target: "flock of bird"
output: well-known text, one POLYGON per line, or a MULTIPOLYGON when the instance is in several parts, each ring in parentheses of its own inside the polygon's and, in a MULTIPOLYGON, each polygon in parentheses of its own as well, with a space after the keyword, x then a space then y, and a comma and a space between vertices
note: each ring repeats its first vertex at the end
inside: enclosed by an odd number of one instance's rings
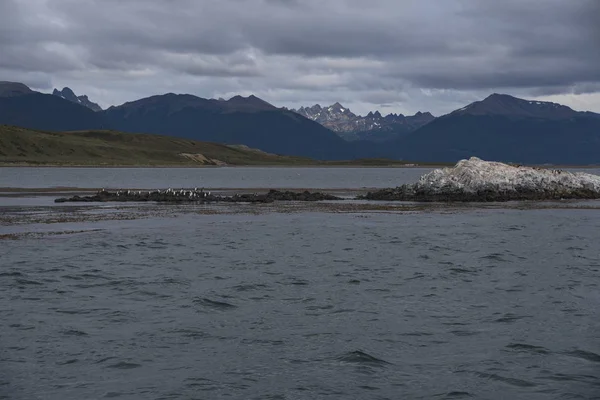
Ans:
POLYGON ((186 198, 190 200, 202 200, 211 197, 211 191, 204 192, 204 188, 184 189, 175 190, 171 188, 165 190, 147 191, 119 190, 115 192, 109 192, 103 189, 99 192, 99 196, 114 196, 118 198, 143 197, 147 198, 157 196, 163 196, 175 198, 186 198))

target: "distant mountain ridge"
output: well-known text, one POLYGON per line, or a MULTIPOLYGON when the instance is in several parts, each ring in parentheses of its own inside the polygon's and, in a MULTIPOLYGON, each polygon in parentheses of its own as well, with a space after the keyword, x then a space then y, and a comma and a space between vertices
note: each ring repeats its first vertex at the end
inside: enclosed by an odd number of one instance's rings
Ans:
POLYGON ((103 109, 96 103, 90 101, 87 95, 76 96, 74 92, 68 87, 64 87, 61 91, 55 88, 52 94, 74 103, 82 105, 92 110, 97 112, 103 109))
POLYGON ((600 164, 600 114, 589 112, 580 112, 560 104, 549 102, 526 100, 503 94, 493 94, 482 100, 474 102, 462 108, 440 117, 412 133, 389 145, 396 149, 405 157, 412 157, 421 161, 452 162, 474 156, 488 160, 540 164, 600 164))
POLYGON ((551 102, 526 100, 503 94, 495 93, 480 101, 477 101, 457 110, 453 111, 450 115, 502 115, 514 118, 533 118, 559 120, 566 118, 571 118, 582 114, 566 106, 551 102))
POLYGON ((370 112, 365 116, 356 115, 348 108, 337 102, 330 106, 321 107, 318 103, 311 107, 301 107, 297 110, 291 109, 295 112, 321 124, 337 133, 342 137, 348 140, 364 140, 383 141, 388 140, 400 134, 411 132, 432 121, 435 117, 429 112, 419 112, 412 116, 405 116, 402 114, 395 114, 391 113, 383 117, 380 111, 370 112))

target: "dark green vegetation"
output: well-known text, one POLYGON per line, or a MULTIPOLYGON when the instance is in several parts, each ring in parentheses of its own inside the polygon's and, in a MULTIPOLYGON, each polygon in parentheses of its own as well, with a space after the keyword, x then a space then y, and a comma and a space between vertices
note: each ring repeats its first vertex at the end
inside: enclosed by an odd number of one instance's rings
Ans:
MULTIPOLYGON (((447 115, 437 118, 412 132, 397 132, 382 143, 377 143, 371 138, 349 142, 323 126, 289 110, 275 107, 254 96, 246 97, 237 96, 229 100, 203 99, 195 96, 170 94, 154 96, 96 112, 61 97, 32 92, 23 84, 0 82, 0 123, 47 131, 102 130, 109 129, 118 131, 157 134, 198 141, 206 141, 232 145, 244 145, 271 153, 331 161, 377 158, 437 163, 444 162, 453 163, 460 159, 476 156, 488 160, 529 164, 557 164, 584 165, 600 163, 600 115, 588 112, 577 112, 567 107, 552 103, 522 100, 510 96, 495 94, 447 115)), ((173 152, 168 160, 147 158, 151 152, 153 158, 161 148, 144 153, 136 163, 155 164, 166 163, 175 164, 173 152)), ((28 158, 29 162, 45 162, 43 151, 38 158, 28 158)), ((77 163, 91 163, 84 158, 77 158, 77 163)))
POLYGON ((147 135, 98 130, 71 132, 44 132, 9 126, 0 126, 0 163, 7 164, 19 163, 30 164, 129 166, 155 165, 176 166, 217 165, 223 164, 238 165, 263 165, 312 164, 312 160, 295 157, 278 156, 247 148, 234 147, 221 144, 201 142, 157 135, 147 135))

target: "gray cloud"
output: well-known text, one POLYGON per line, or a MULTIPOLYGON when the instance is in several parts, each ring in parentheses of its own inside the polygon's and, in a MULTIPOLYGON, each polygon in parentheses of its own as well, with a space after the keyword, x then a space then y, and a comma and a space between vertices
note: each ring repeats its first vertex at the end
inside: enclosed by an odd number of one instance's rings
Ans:
POLYGON ((67 85, 106 106, 157 93, 186 92, 208 97, 254 93, 277 105, 295 106, 340 101, 361 113, 377 108, 387 111, 408 113, 429 110, 439 115, 496 91, 526 96, 593 94, 586 97, 588 107, 600 112, 600 2, 596 0, 514 0, 492 1, 466 0, 330 0, 326 2, 312 0, 2 0, 0 6, 0 79, 21 80, 38 89, 67 85))

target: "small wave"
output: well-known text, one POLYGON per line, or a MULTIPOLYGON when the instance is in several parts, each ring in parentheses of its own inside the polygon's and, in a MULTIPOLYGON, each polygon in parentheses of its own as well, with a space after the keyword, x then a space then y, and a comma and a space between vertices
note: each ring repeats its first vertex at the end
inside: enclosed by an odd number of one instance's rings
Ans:
POLYGON ((519 231, 524 229, 526 227, 518 225, 512 225, 514 226, 510 226, 503 229, 505 231, 519 231))
POLYGON ((172 298, 173 296, 168 294, 160 293, 154 291, 144 290, 139 290, 126 294, 129 295, 138 295, 153 298, 159 299, 163 299, 172 298))
POLYGON ((437 397, 447 399, 458 399, 471 398, 474 396, 468 392, 458 391, 451 391, 451 392, 440 394, 433 397, 437 397))
POLYGON ((74 310, 56 309, 52 309, 57 313, 73 315, 82 314, 82 315, 89 314, 93 313, 97 311, 104 311, 104 309, 84 309, 74 310))
POLYGON ((346 363, 350 363, 366 365, 375 366, 382 366, 389 365, 392 364, 382 359, 377 358, 362 351, 359 350, 346 353, 341 356, 337 358, 337 360, 346 363))
POLYGON ((125 362, 121 361, 121 362, 107 366, 107 368, 122 369, 131 369, 138 368, 142 366, 141 364, 125 362))
POLYGON ((507 262, 509 261, 505 259, 501 253, 493 253, 480 257, 480 259, 497 261, 502 262, 507 262))
POLYGON ((15 282, 22 285, 43 285, 43 283, 33 280, 27 279, 23 279, 17 278, 16 280, 15 278, 15 282))
POLYGON ((233 289, 239 292, 251 291, 256 290, 263 290, 269 286, 262 284, 241 284, 233 287, 233 289))
POLYGON ((79 281, 84 279, 80 276, 76 275, 74 275, 67 274, 60 277, 66 279, 71 280, 75 280, 79 281))
POLYGON ((12 271, 14 272, 4 272, 0 273, 0 277, 22 277, 25 275, 20 272, 16 271, 12 271))
POLYGON ((243 339, 242 338, 241 343, 246 344, 264 344, 274 346, 279 346, 285 344, 285 342, 281 340, 276 340, 256 339, 243 339))
POLYGON ((234 305, 229 303, 211 300, 206 298, 198 298, 194 300, 194 303, 210 308, 222 310, 229 309, 233 309, 238 307, 234 305))
POLYGON ((285 282, 281 282, 279 283, 288 286, 290 285, 295 286, 304 286, 309 285, 309 282, 305 280, 299 280, 295 279, 285 282))
POLYGON ((317 305, 313 306, 310 306, 306 307, 306 310, 314 311, 315 310, 327 310, 332 309, 335 307, 332 305, 317 305))
POLYGON ((405 278, 405 280, 411 280, 418 279, 426 277, 426 275, 422 273, 417 273, 419 272, 415 273, 414 274, 412 277, 405 278))
POLYGON ((99 360, 95 362, 95 364, 99 364, 104 363, 104 362, 109 360, 116 359, 116 357, 112 357, 113 356, 109 357, 106 357, 99 360))
POLYGON ((358 388, 366 390, 372 390, 370 391, 376 390, 380 390, 380 388, 372 386, 366 385, 359 385, 358 388))
POLYGON ((512 343, 506 346, 506 347, 512 350, 513 350, 521 352, 528 352, 542 354, 548 354, 549 350, 543 347, 526 344, 518 343, 512 343))
POLYGON ((112 281, 107 281, 100 283, 86 283, 76 284, 72 286, 80 289, 85 289, 116 286, 117 287, 126 287, 133 286, 140 283, 132 280, 110 280, 112 281))
POLYGON ((356 311, 356 309, 339 309, 332 311, 330 314, 350 313, 352 313, 356 311))
POLYGON ((102 397, 105 398, 115 398, 120 397, 124 395, 125 395, 125 393, 119 392, 108 392, 102 397))
POLYGON ((495 320, 494 322, 505 323, 510 323, 526 318, 531 318, 531 316, 520 316, 508 313, 501 317, 495 320))
POLYGON ((581 350, 573 350, 575 351, 566 352, 565 354, 573 357, 593 362, 600 362, 600 355, 589 351, 581 350))
POLYGON ((449 332, 456 336, 473 336, 478 334, 480 333, 476 331, 460 330, 456 330, 449 332))
POLYGON ((74 329, 68 329, 70 330, 65 330, 61 332, 65 335, 74 336, 87 336, 89 335, 85 332, 80 330, 74 329))
POLYGON ((508 384, 512 386, 521 387, 534 387, 538 385, 535 383, 521 379, 501 376, 496 374, 480 373, 476 373, 477 376, 488 379, 508 384))
POLYGON ((558 373, 547 377, 541 377, 540 379, 550 380, 560 382, 567 381, 571 381, 587 383, 596 386, 600 386, 600 379, 596 376, 589 375, 571 374, 562 374, 558 373))
POLYGON ((401 336, 413 336, 417 337, 424 336, 433 336, 433 334, 432 333, 424 332, 409 332, 405 333, 402 333, 401 336))
POLYGON ((70 360, 61 361, 57 361, 56 364, 57 365, 66 365, 73 364, 79 361, 78 359, 68 359, 70 360))
POLYGON ((463 268, 459 267, 452 267, 454 268, 449 268, 449 271, 456 274, 477 274, 478 271, 474 269, 463 268))
POLYGON ((472 397, 474 396, 467 392, 458 391, 454 391, 447 394, 446 393, 446 398, 453 398, 451 399, 460 398, 467 398, 472 397))
POLYGON ((211 336, 205 332, 199 330, 193 329, 188 329, 182 328, 184 329, 176 329, 169 332, 173 333, 178 334, 184 337, 191 338, 206 338, 211 336))

